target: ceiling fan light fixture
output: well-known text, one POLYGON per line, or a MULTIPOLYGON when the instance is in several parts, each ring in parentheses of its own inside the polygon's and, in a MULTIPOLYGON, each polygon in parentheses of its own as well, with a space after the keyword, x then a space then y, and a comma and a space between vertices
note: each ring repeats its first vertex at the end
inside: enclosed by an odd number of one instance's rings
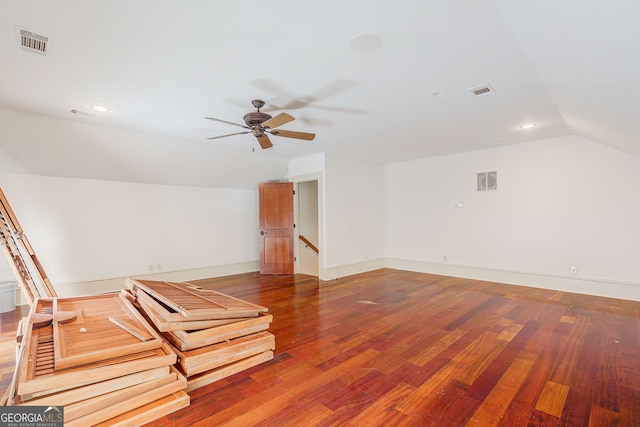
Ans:
POLYGON ((268 114, 259 111, 261 107, 265 105, 264 101, 258 100, 253 100, 252 104, 258 111, 251 112, 244 115, 245 125, 211 117, 204 117, 206 119, 224 123, 235 126, 241 127, 248 130, 230 134, 211 137, 206 139, 217 139, 240 134, 246 134, 251 133, 258 141, 262 149, 267 149, 273 147, 268 134, 278 136, 309 141, 315 139, 315 134, 311 133, 274 129, 296 119, 287 113, 282 112, 274 117, 268 114))

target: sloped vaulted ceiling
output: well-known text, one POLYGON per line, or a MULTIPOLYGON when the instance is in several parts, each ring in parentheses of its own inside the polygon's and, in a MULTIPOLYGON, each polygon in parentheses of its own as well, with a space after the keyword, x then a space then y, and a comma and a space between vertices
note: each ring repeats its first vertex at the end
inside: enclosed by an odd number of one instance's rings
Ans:
POLYGON ((292 0, 192 1, 114 0, 108 2, 0 0, 0 102, 8 128, 0 141, 3 168, 27 173, 46 168, 47 174, 145 181, 155 174, 172 183, 205 185, 247 169, 257 176, 278 176, 291 158, 324 152, 381 163, 452 153, 573 134, 640 156, 639 86, 640 64, 640 27, 634 21, 640 14, 640 3, 630 0, 613 1, 430 0, 301 2, 292 0), (203 119, 208 115, 240 124, 255 98, 265 100, 272 115, 284 110, 297 119, 282 128, 318 134, 312 142, 273 137, 274 148, 262 151, 250 134, 209 141, 207 137, 237 132, 239 128, 203 119), (42 56, 21 49, 19 36, 21 28, 47 38, 48 51, 42 56), (84 136, 46 138, 46 126, 84 136), (40 131, 20 131, 21 122, 35 123, 43 115, 40 131), (96 103, 110 106, 111 112, 85 114, 96 103), (487 84, 493 93, 476 97, 470 90, 487 84), (517 127, 528 121, 538 125, 526 132, 517 127), (52 153, 46 165, 36 157, 52 153), (67 161, 82 157, 82 166, 67 161), (212 171, 206 171, 207 158, 211 161, 212 171), (13 119, 27 112, 29 119, 13 119), (103 153, 113 153, 105 163, 103 153))

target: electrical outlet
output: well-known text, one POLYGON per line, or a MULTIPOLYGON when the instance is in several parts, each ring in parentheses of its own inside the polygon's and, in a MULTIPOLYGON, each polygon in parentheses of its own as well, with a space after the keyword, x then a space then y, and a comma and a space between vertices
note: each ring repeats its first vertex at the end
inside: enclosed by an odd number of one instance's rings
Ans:
POLYGON ((577 273, 577 268, 576 266, 572 266, 570 270, 571 275, 576 275, 577 273))
POLYGON ((443 262, 447 262, 448 260, 447 256, 445 254, 443 257, 443 262))

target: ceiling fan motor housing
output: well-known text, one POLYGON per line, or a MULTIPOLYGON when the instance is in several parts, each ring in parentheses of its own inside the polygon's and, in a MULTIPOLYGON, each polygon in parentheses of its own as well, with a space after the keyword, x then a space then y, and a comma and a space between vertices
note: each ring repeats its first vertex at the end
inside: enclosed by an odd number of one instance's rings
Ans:
POLYGON ((252 127, 257 126, 261 126, 262 123, 272 118, 272 116, 268 114, 260 112, 252 112, 245 114, 243 118, 247 126, 252 127))

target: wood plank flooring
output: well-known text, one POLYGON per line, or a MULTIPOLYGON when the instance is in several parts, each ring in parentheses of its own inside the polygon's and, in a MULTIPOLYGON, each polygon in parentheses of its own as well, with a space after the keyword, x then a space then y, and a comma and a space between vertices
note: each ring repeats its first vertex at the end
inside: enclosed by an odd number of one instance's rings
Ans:
MULTIPOLYGON (((252 273, 194 282, 206 289, 213 289, 269 308, 274 318, 269 331, 276 336, 275 359, 190 393, 191 406, 150 424, 156 426, 501 426, 640 426, 640 303, 449 277, 383 269, 324 283, 306 275, 264 276, 252 273)), ((5 389, 10 377, 8 356, 19 313, 0 314, 0 391, 5 389)))

